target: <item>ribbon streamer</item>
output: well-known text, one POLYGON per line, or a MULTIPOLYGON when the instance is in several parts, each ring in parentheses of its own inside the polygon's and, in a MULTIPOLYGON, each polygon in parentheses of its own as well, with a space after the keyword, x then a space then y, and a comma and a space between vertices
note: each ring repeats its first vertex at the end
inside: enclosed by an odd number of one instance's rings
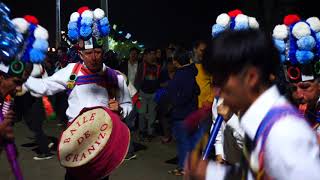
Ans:
MULTIPOLYGON (((16 178, 16 180, 23 180, 22 172, 21 171, 18 160, 17 159, 16 147, 14 143, 8 143, 5 145, 5 149, 7 156, 7 158, 11 166, 11 168, 16 178)), ((12 104, 13 100, 14 99, 10 97, 12 96, 7 96, 5 99, 5 100, 1 109, 0 118, 0 123, 4 121, 4 114, 6 114, 9 110, 12 104)))

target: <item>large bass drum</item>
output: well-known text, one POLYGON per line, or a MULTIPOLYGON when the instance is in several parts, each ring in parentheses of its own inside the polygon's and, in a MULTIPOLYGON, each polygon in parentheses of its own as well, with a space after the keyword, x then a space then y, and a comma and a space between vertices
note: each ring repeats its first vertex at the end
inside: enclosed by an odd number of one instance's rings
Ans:
POLYGON ((104 107, 93 107, 95 108, 84 109, 75 119, 62 134, 60 140, 58 150, 58 155, 61 165, 67 169, 68 173, 79 180, 93 180, 100 179, 107 176, 123 162, 128 150, 130 138, 130 132, 127 126, 122 122, 117 114, 104 107))

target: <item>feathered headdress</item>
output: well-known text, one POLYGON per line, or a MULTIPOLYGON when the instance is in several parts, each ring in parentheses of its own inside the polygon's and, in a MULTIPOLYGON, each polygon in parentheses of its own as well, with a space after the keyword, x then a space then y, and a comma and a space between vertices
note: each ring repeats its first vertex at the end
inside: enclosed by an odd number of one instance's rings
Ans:
POLYGON ((5 72, 3 73, 8 73, 10 67, 9 67, 11 63, 14 59, 16 55, 20 51, 22 46, 23 46, 23 39, 22 35, 18 32, 16 31, 15 26, 14 26, 9 18, 10 11, 6 5, 0 2, 0 27, 1 25, 0 32, 0 71, 5 72))
POLYGON ((236 10, 229 11, 228 13, 223 13, 218 16, 216 20, 216 25, 215 23, 212 27, 212 37, 214 37, 218 35, 220 33, 228 29, 235 30, 241 30, 250 28, 257 29, 259 28, 259 24, 256 19, 256 18, 245 15, 240 10, 236 9, 236 10))
POLYGON ((109 21, 107 17, 105 17, 105 13, 102 9, 98 8, 93 11, 91 10, 87 7, 82 7, 78 9, 78 11, 71 14, 69 23, 68 24, 68 36, 71 41, 71 42, 76 43, 80 40, 84 40, 84 49, 90 49, 94 47, 102 47, 102 38, 108 36, 110 32, 110 28, 109 21))
POLYGON ((320 56, 320 22, 319 18, 315 17, 308 18, 306 21, 302 20, 298 15, 292 14, 286 16, 283 21, 284 24, 275 26, 273 33, 273 37, 276 48, 279 50, 280 54, 281 61, 283 65, 287 81, 292 82, 298 82, 302 81, 313 80, 320 75, 320 64, 319 60, 320 56))
POLYGON ((1 24, 1 34, 0 39, 1 59, 0 70, 5 73, 10 75, 17 76, 21 76, 25 68, 25 63, 40 63, 44 61, 48 47, 48 34, 47 30, 42 27, 38 24, 38 20, 33 16, 28 15, 23 18, 16 18, 10 21, 8 15, 10 11, 4 4, 0 4, 1 24))
POLYGON ((18 32, 22 34, 25 40, 23 50, 20 54, 20 60, 27 63, 29 62, 34 63, 39 63, 43 62, 46 56, 48 49, 49 44, 48 43, 48 39, 49 35, 47 30, 38 24, 38 20, 35 16, 27 15, 22 18, 16 18, 12 20, 12 21, 16 28, 18 32))

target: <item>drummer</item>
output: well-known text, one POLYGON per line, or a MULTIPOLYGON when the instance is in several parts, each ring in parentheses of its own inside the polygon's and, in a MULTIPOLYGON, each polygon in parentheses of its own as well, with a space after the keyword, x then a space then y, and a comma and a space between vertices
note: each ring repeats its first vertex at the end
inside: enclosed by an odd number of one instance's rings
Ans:
MULTIPOLYGON (((68 107, 66 113, 70 124, 83 108, 87 108, 97 106, 101 106, 106 107, 115 112, 117 112, 123 119, 131 111, 132 107, 131 99, 128 90, 124 77, 116 71, 104 65, 102 57, 103 51, 103 42, 102 38, 107 38, 110 31, 110 26, 107 18, 103 10, 99 9, 91 10, 87 7, 81 7, 78 11, 71 14, 68 26, 68 36, 71 41, 81 49, 77 52, 84 63, 71 63, 51 76, 46 78, 41 79, 30 77, 24 85, 27 90, 40 95, 53 95, 62 91, 67 91, 69 95, 68 100, 68 107)), ((65 179, 74 179, 67 174, 65 179)))
POLYGON ((131 99, 123 76, 112 69, 104 65, 102 57, 103 51, 103 43, 102 38, 107 37, 110 31, 110 26, 107 18, 103 10, 97 9, 94 11, 89 10, 88 7, 81 7, 78 11, 71 14, 70 21, 68 25, 68 34, 70 39, 80 47, 78 53, 83 62, 84 63, 71 63, 51 76, 43 79, 34 78, 30 77, 25 84, 26 89, 34 93, 45 95, 52 95, 62 91, 68 91, 69 95, 68 100, 68 107, 66 113, 70 123, 77 116, 82 109, 86 107, 101 106, 109 107, 109 109, 117 112, 124 118, 132 109, 131 99), (90 27, 87 32, 79 30, 84 27, 90 27), (97 33, 94 28, 98 24, 101 26, 97 33), (78 18, 82 18, 80 26, 79 28, 77 24, 78 18), (91 23, 91 26, 85 25, 91 23))

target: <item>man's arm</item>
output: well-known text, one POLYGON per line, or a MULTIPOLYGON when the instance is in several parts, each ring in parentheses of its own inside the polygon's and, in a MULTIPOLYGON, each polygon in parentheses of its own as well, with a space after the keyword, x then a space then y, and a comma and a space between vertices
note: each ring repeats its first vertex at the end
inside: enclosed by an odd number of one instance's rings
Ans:
POLYGON ((121 114, 124 119, 131 111, 132 109, 132 103, 128 88, 125 81, 123 76, 122 75, 118 75, 118 83, 119 91, 117 99, 122 110, 121 114))
MULTIPOLYGON (((224 158, 223 141, 223 134, 224 124, 222 124, 222 126, 219 131, 216 138, 215 143, 214 142, 215 151, 218 161, 222 161, 224 158)), ((213 120, 212 125, 210 130, 210 134, 212 132, 215 121, 218 115, 218 113, 217 106, 221 104, 222 103, 221 99, 218 104, 216 101, 216 99, 214 99, 214 101, 212 105, 212 122, 213 120)))
POLYGON ((43 79, 30 77, 24 85, 24 86, 29 91, 36 94, 43 95, 51 95, 55 94, 64 90, 66 90, 67 84, 68 81, 72 71, 73 67, 75 64, 73 63, 71 64, 70 64, 64 68, 58 71, 50 77, 44 78, 43 79))

